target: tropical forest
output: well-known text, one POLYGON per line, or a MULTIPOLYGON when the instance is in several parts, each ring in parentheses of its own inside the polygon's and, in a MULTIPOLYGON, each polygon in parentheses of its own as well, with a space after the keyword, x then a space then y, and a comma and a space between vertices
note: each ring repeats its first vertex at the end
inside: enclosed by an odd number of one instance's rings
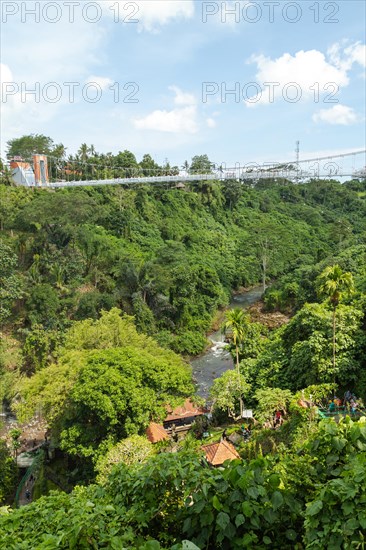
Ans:
POLYGON ((291 179, 286 178, 218 179, 147 184, 80 186, 52 189, 60 163, 80 162, 77 179, 89 181, 92 171, 107 165, 125 178, 154 172, 165 175, 209 173, 213 165, 206 154, 198 154, 176 166, 158 165, 149 153, 139 159, 129 150, 105 154, 83 143, 73 157, 66 156, 66 147, 43 135, 31 134, 8 141, 8 158, 28 158, 36 152, 55 159, 49 168, 50 186, 41 188, 15 185, 5 161, 0 165, 0 403, 0 549, 225 550, 256 549, 306 550, 366 549, 366 217, 366 179, 291 179))

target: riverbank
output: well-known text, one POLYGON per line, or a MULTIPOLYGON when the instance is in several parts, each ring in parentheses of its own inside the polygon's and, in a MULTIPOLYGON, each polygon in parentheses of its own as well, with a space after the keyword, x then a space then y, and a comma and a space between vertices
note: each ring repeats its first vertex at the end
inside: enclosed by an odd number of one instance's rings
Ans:
POLYGON ((253 285, 248 287, 240 287, 234 291, 232 293, 231 299, 228 305, 223 307, 218 310, 214 316, 210 329, 208 336, 213 333, 220 329, 224 321, 225 317, 225 313, 228 309, 232 309, 235 307, 239 307, 241 306, 235 302, 238 297, 239 303, 243 296, 245 296, 253 291, 258 292, 262 289, 262 285, 253 285))
MULTIPOLYGON (((223 334, 220 328, 222 323, 220 322, 216 331, 211 332, 207 337, 211 341, 211 345, 204 353, 197 357, 191 359, 190 363, 192 367, 193 375, 194 380, 197 386, 197 394, 203 398, 207 399, 213 380, 221 376, 227 370, 233 368, 233 360, 231 354, 225 349, 226 345, 223 334)), ((262 293, 262 286, 257 286, 241 293, 234 294, 228 307, 222 310, 222 316, 224 316, 226 311, 237 307, 246 309, 261 299, 262 293)))

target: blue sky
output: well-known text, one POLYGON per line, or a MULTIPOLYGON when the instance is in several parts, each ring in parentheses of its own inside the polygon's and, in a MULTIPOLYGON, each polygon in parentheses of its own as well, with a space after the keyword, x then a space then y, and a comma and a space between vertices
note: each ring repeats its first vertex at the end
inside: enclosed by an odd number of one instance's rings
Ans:
POLYGON ((2 5, 1 73, 2 87, 2 154, 7 140, 28 133, 43 133, 68 146, 68 152, 73 153, 83 141, 93 145, 101 152, 129 149, 140 159, 148 152, 161 164, 167 157, 171 163, 180 165, 194 155, 207 153, 213 162, 230 164, 260 161, 280 161, 294 158, 295 141, 300 140, 301 158, 365 148, 365 5, 364 1, 318 2, 311 1, 287 2, 218 2, 179 0, 109 1, 49 2, 20 2, 3 0, 2 5))

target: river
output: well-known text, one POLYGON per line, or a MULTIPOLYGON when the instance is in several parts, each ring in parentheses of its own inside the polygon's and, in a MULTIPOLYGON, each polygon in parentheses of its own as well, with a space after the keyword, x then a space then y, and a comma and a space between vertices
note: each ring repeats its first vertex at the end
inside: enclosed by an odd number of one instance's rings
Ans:
MULTIPOLYGON (((212 342, 212 346, 202 355, 192 360, 191 364, 193 371, 193 377, 197 387, 197 394, 203 398, 207 399, 209 391, 214 379, 218 378, 227 370, 233 368, 234 364, 231 354, 223 348, 225 347, 224 336, 220 329, 210 334, 207 338, 212 342)), ((239 294, 234 295, 227 309, 232 309, 238 307, 244 309, 260 300, 263 290, 262 285, 239 294)))

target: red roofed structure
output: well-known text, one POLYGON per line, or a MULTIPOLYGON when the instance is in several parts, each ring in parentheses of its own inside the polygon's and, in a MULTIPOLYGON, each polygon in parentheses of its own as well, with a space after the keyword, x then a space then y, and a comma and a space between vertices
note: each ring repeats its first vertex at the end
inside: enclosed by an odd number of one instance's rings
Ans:
POLYGON ((211 465, 215 466, 219 466, 223 464, 226 460, 240 459, 240 456, 233 445, 226 440, 219 441, 221 442, 205 445, 201 447, 205 454, 207 460, 211 465))
POLYGON ((169 439, 169 437, 163 426, 159 424, 152 422, 151 422, 146 430, 146 435, 148 439, 151 443, 155 443, 169 439))
POLYGON ((173 423, 177 426, 192 424, 197 416, 200 416, 207 413, 208 411, 201 407, 194 405, 192 401, 188 399, 186 399, 183 405, 177 407, 173 410, 169 405, 167 408, 168 415, 164 421, 164 428, 171 427, 173 423))

